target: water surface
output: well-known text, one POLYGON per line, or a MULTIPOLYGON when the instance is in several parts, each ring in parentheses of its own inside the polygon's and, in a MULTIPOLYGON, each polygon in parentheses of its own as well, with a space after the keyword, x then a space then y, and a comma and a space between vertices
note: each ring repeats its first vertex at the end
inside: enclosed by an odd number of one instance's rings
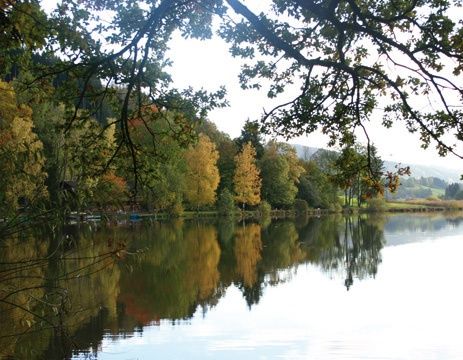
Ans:
POLYGON ((226 220, 215 222, 183 222, 122 224, 116 225, 84 224, 55 229, 35 229, 3 241, 0 259, 0 353, 4 358, 31 359, 95 358, 102 359, 309 359, 462 359, 463 291, 462 287, 463 213, 379 216, 346 218, 337 216, 257 223, 243 223, 226 220))

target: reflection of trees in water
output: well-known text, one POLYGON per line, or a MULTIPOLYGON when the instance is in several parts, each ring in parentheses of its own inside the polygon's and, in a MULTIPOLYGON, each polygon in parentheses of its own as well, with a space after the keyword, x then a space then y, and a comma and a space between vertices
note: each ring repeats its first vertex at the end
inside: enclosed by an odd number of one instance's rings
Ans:
POLYGON ((345 285, 349 290, 354 278, 362 279, 366 277, 376 275, 381 258, 380 252, 384 245, 384 218, 376 216, 368 217, 358 216, 356 217, 329 217, 310 220, 306 228, 301 229, 301 239, 304 243, 304 248, 307 253, 307 259, 311 262, 321 266, 324 271, 331 272, 345 272, 345 285))
POLYGON ((217 229, 211 224, 190 223, 184 226, 178 223, 166 225, 155 225, 151 227, 151 232, 144 232, 137 244, 148 246, 143 256, 128 263, 131 273, 123 272, 121 279, 121 293, 119 299, 124 307, 126 315, 134 320, 137 325, 144 325, 164 319, 184 319, 192 316, 197 306, 212 297, 216 290, 219 279, 218 265, 220 257, 220 249, 217 239, 217 229))
MULTIPOLYGON (((242 233, 249 234, 246 236, 259 236, 260 246, 254 248, 255 252, 248 252, 248 254, 253 253, 252 259, 257 259, 249 269, 253 281, 251 282, 239 277, 236 283, 243 293, 248 306, 258 303, 262 295, 265 286, 272 286, 287 280, 291 275, 291 268, 301 262, 304 258, 304 253, 301 249, 298 239, 298 235, 294 223, 290 221, 280 221, 269 224, 262 232, 259 225, 253 224, 242 225, 237 233, 235 241, 241 241, 242 233), (260 235, 256 235, 258 229, 260 235)), ((239 275, 239 263, 237 267, 239 275)), ((238 253, 237 258, 238 263, 238 253)))
POLYGON ((147 324, 159 323, 163 319, 174 321, 190 318, 200 306, 205 311, 217 303, 231 284, 237 284, 249 306, 258 303, 266 286, 276 285, 291 278, 298 264, 308 262, 316 264, 326 271, 346 271, 346 286, 351 286, 353 279, 375 275, 380 261, 380 250, 383 245, 383 232, 384 220, 379 218, 344 218, 340 216, 302 219, 297 222, 276 220, 265 227, 255 223, 238 224, 229 220, 222 220, 217 224, 180 221, 123 227, 95 229, 88 226, 65 228, 61 234, 48 238, 44 236, 10 239, 2 245, 9 248, 0 255, 2 264, 40 258, 40 266, 23 269, 23 282, 1 281, 2 294, 12 290, 12 286, 32 288, 27 292, 11 295, 11 299, 20 304, 29 304, 31 311, 50 320, 57 327, 36 334, 31 332, 41 327, 47 328, 47 324, 37 325, 37 317, 19 308, 7 307, 6 303, 0 303, 0 315, 6 319, 0 329, 0 336, 26 331, 25 336, 0 339, 4 354, 25 358, 35 358, 30 353, 34 348, 37 353, 36 358, 62 358, 70 355, 70 349, 97 351, 96 347, 108 331, 114 335, 130 336, 147 324), (122 244, 129 244, 129 254, 141 250, 140 254, 115 263, 121 255, 122 244), (58 257, 47 258, 56 248, 60 249, 58 257))
POLYGON ((463 223, 463 217, 461 212, 456 212, 454 213, 447 213, 446 220, 450 225, 454 228, 461 226, 463 223))
POLYGON ((101 306, 111 310, 115 316, 115 296, 118 290, 118 269, 112 266, 123 251, 119 244, 109 244, 106 232, 94 232, 91 228, 83 227, 80 232, 68 233, 65 228, 59 233, 54 233, 53 229, 38 229, 38 231, 18 234, 1 242, 2 250, 0 254, 0 325, 0 355, 31 359, 54 358, 64 358, 69 356, 72 348, 79 348, 79 341, 75 337, 76 331, 98 314, 101 306), (97 272, 98 276, 89 276, 97 272))
POLYGON ((404 232, 408 233, 425 232, 437 232, 461 226, 463 222, 463 216, 461 212, 453 212, 455 213, 447 212, 444 213, 440 212, 428 213, 408 215, 398 214, 389 216, 388 221, 385 227, 385 231, 388 233, 397 233, 404 232))
POLYGON ((14 355, 18 338, 9 335, 26 334, 38 328, 38 321, 43 321, 41 312, 38 308, 38 301, 33 299, 43 299, 45 292, 45 274, 47 262, 45 259, 47 254, 47 247, 46 242, 38 243, 33 237, 22 233, 1 242, 0 262, 0 355, 14 355), (40 318, 34 315, 38 310, 40 318))
POLYGON ((261 235, 261 227, 257 224, 249 223, 251 224, 244 224, 237 229, 235 235, 234 251, 236 262, 236 271, 239 281, 242 281, 245 287, 252 287, 255 283, 257 279, 257 275, 256 268, 258 263, 261 259, 262 246, 261 235))

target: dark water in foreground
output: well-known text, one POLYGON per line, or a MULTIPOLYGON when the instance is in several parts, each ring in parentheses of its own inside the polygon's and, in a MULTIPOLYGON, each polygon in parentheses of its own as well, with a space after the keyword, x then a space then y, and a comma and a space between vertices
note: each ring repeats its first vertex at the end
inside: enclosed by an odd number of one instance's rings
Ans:
POLYGON ((451 214, 426 214, 344 218, 340 216, 246 224, 223 220, 216 223, 198 222, 143 223, 106 226, 96 224, 70 225, 63 228, 38 228, 0 242, 0 358, 17 359, 275 359, 463 359, 463 213, 451 214))

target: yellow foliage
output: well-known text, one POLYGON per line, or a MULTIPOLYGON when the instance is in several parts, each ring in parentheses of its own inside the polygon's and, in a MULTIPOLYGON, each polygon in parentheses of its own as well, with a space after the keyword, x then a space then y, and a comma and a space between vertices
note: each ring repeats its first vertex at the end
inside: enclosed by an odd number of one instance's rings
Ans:
POLYGON ((261 226, 257 224, 248 224, 237 229, 236 234, 234 250, 236 261, 236 270, 246 286, 250 287, 254 285, 257 279, 256 267, 262 256, 261 226))
POLYGON ((205 225, 192 228, 185 232, 185 237, 184 241, 189 243, 193 251, 187 253, 191 262, 187 269, 190 276, 186 274, 185 278, 189 280, 195 286, 198 300, 204 300, 213 294, 217 286, 220 276, 218 269, 221 251, 218 242, 216 228, 205 225))
POLYGON ((188 150, 185 154, 185 158, 188 170, 185 187, 185 195, 190 204, 196 206, 211 204, 215 202, 216 196, 216 192, 220 179, 217 163, 219 155, 214 144, 207 136, 200 134, 198 143, 193 147, 188 150))
POLYGON ((18 201, 21 198, 26 198, 30 203, 41 199, 47 196, 47 192, 44 182, 47 174, 43 171, 44 163, 44 158, 42 154, 43 145, 36 135, 33 131, 32 110, 26 106, 16 104, 16 96, 14 90, 10 84, 0 81, 0 172, 2 176, 0 179, 0 196, 1 206, 8 212, 17 210, 19 206, 18 201))
POLYGON ((234 187, 236 195, 235 198, 237 202, 252 205, 257 205, 260 201, 260 195, 261 183, 260 172, 256 165, 255 160, 256 153, 251 143, 247 143, 243 147, 242 151, 235 156, 235 162, 236 168, 234 176, 234 187))

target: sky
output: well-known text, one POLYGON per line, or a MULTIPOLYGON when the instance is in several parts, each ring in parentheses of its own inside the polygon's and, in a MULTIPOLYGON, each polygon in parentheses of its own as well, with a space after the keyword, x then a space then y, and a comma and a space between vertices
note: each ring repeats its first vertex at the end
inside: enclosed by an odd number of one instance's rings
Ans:
MULTIPOLYGON (((204 88, 212 91, 217 89, 222 85, 226 85, 230 107, 215 110, 209 113, 209 119, 217 125, 218 129, 229 134, 233 138, 239 136, 243 125, 247 119, 254 120, 259 119, 264 109, 268 110, 279 104, 275 99, 269 100, 266 96, 266 89, 256 90, 242 90, 239 85, 238 78, 242 61, 232 57, 229 53, 227 44, 217 37, 204 41, 192 39, 184 40, 177 34, 170 43, 170 50, 168 54, 173 63, 170 72, 173 78, 174 86, 181 88, 191 86, 195 88, 204 88)), ((402 124, 395 124, 390 130, 380 126, 380 119, 372 119, 370 123, 365 124, 370 138, 378 149, 381 157, 385 160, 399 162, 403 164, 415 164, 435 166, 440 166, 463 171, 463 160, 451 155, 445 158, 439 157, 434 147, 424 150, 420 147, 419 135, 408 132, 402 124)), ((289 143, 326 148, 328 140, 322 133, 314 133, 309 135, 290 139, 289 143)), ((43 0, 42 4, 48 12, 55 6, 57 0, 43 0)), ((245 3, 250 3, 254 9, 263 5, 262 0, 249 0, 245 3)), ((287 93, 282 95, 281 102, 292 99, 293 94, 287 93)), ((366 144, 366 137, 359 133, 359 141, 366 144)), ((460 153, 463 154, 463 146, 460 146, 460 153)))
MULTIPOLYGON (((170 44, 171 49, 168 54, 173 62, 171 73, 176 86, 183 87, 190 86, 212 90, 216 89, 222 85, 226 85, 230 107, 214 110, 209 115, 209 119, 217 125, 218 129, 229 134, 233 138, 239 136, 244 123, 248 118, 252 120, 258 119, 263 112, 263 108, 268 110, 279 104, 273 100, 267 99, 265 87, 259 90, 242 90, 239 85, 238 76, 242 61, 233 57, 229 54, 227 45, 220 38, 204 41, 190 39, 186 40, 177 35, 170 44)), ((380 154, 384 160, 400 162, 404 164, 415 164, 435 166, 440 166, 453 169, 463 169, 463 161, 454 156, 440 157, 434 147, 425 150, 420 147, 419 135, 408 132, 402 124, 395 124, 391 129, 387 129, 380 125, 379 119, 372 119, 367 128, 371 141, 378 147, 380 154)), ((320 133, 315 133, 310 135, 289 139, 290 143, 316 147, 327 147, 328 138, 320 133)), ((366 138, 359 133, 359 141, 366 143, 366 138)), ((291 94, 284 94, 289 100, 291 94)))

